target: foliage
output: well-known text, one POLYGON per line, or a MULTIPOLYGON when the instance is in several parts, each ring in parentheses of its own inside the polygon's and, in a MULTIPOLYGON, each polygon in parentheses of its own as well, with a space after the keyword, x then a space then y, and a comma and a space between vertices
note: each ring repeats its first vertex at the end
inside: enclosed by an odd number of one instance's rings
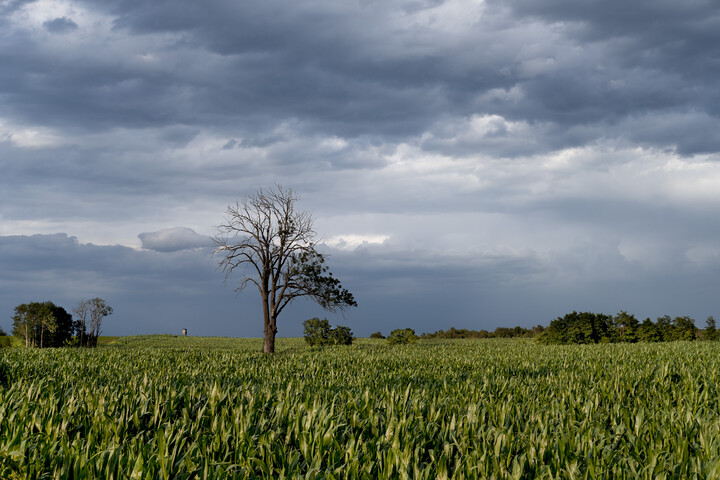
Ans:
POLYGON ((613 341, 633 343, 638 341, 638 331, 639 323, 635 316, 622 311, 613 318, 613 322, 611 326, 611 337, 613 341))
POLYGON ((372 333, 371 334, 369 338, 376 339, 385 339, 385 336, 379 331, 372 333))
POLYGON ((13 335, 24 340, 26 347, 61 347, 71 338, 73 331, 73 325, 72 316, 63 308, 56 305, 51 301, 44 302, 33 302, 16 306, 14 310, 13 323, 13 335))
POLYGON ((692 318, 687 316, 680 316, 674 318, 672 321, 671 338, 669 338, 670 341, 683 340, 696 340, 696 327, 692 318))
POLYGON ((338 326, 331 330, 330 335, 334 345, 351 345, 353 341, 353 336, 352 332, 350 328, 345 326, 338 326))
POLYGON ((311 346, 322 345, 326 345, 330 343, 329 334, 330 336, 330 322, 326 319, 322 320, 316 317, 303 321, 304 331, 304 337, 306 342, 311 346))
POLYGON ((0 335, 0 348, 12 347, 13 346, 12 337, 4 335, 0 335))
POLYGON ((225 274, 226 281, 236 271, 243 276, 237 291, 243 290, 247 285, 257 286, 262 301, 265 344, 262 349, 266 353, 273 353, 277 331, 277 318, 284 309, 297 298, 305 297, 311 299, 329 311, 341 310, 358 305, 353 296, 327 269, 324 255, 317 250, 314 243, 313 217, 309 213, 297 210, 295 206, 298 198, 291 190, 278 186, 273 189, 259 191, 242 202, 227 208, 225 222, 218 227, 218 234, 215 238, 216 249, 213 253, 219 257, 218 266, 225 274))
POLYGON ((414 330, 410 328, 403 329, 396 329, 392 330, 390 334, 387 338, 387 342, 394 345, 401 344, 405 344, 414 343, 418 338, 416 335, 414 330))
POLYGON ((390 348, 363 338, 344 349, 306 349, 302 339, 278 339, 278 355, 270 358, 258 352, 262 339, 215 339, 165 336, 121 338, 114 345, 86 351, 74 349, 5 349, 0 352, 0 478, 471 478, 544 479, 567 478, 720 478, 720 344, 713 342, 547 346, 520 340, 424 340, 404 348, 390 348))
POLYGON ((349 327, 341 326, 331 329, 328 319, 321 319, 314 317, 303 322, 304 328, 304 337, 306 342, 311 346, 336 345, 351 345, 353 340, 352 330, 349 327))
POLYGON ((575 311, 552 321, 546 330, 538 339, 539 343, 552 344, 583 344, 617 342, 633 343, 638 341, 651 342, 659 342, 693 340, 697 338, 694 320, 686 316, 671 317, 666 315, 657 319, 656 324, 647 318, 642 324, 632 315, 622 311, 613 317, 608 315, 585 312, 579 313, 575 311))
POLYGON ((662 336, 656 324, 652 322, 651 318, 646 318, 643 323, 638 326, 638 340, 645 342, 659 342, 663 340, 662 336))
POLYGON ((443 338, 448 339, 471 338, 507 338, 530 337, 538 335, 544 331, 543 325, 538 325, 529 329, 517 326, 513 328, 503 327, 498 327, 492 332, 483 329, 478 331, 465 329, 457 329, 452 327, 446 331, 440 330, 433 333, 423 333, 420 338, 443 338))
POLYGON ((716 322, 713 316, 708 316, 705 329, 703 331, 703 337, 705 340, 714 341, 718 340, 719 335, 716 326, 716 322))
POLYGON ((573 343, 585 344, 590 343, 598 343, 602 341, 609 341, 610 337, 610 323, 613 319, 606 315, 587 312, 579 313, 574 311, 562 317, 559 317, 551 323, 544 333, 538 340, 542 343, 558 343, 562 344, 573 343))

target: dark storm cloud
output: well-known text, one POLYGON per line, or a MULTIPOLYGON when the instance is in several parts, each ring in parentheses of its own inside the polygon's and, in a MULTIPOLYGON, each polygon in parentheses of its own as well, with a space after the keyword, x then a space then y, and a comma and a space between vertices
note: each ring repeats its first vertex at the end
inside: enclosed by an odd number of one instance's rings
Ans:
MULTIPOLYGON (((438 26, 442 2, 367 2, 360 4, 309 2, 290 4, 275 2, 125 2, 84 2, 85 7, 111 16, 116 35, 128 35, 128 42, 106 58, 97 57, 84 45, 70 58, 45 53, 44 44, 21 30, 8 35, 0 52, 5 74, 1 74, 6 110, 27 121, 92 129, 120 126, 135 128, 169 125, 201 125, 242 134, 265 135, 283 121, 296 120, 301 131, 353 137, 367 135, 390 139, 419 134, 443 122, 473 115, 498 115, 510 120, 545 125, 527 149, 516 149, 511 138, 496 143, 492 150, 511 157, 535 148, 555 149, 580 145, 611 135, 624 135, 635 141, 634 131, 621 131, 631 119, 652 115, 657 118, 704 112, 715 124, 720 103, 717 91, 720 23, 711 3, 695 2, 687 6, 653 2, 610 5, 600 2, 488 2, 479 16, 461 29, 438 26), (580 137, 563 132, 584 127, 580 137), (514 89, 518 98, 503 96, 514 89)), ((717 145, 705 135, 685 136, 679 130, 642 138, 656 147, 675 147, 685 154, 707 152, 717 145)), ((62 24, 72 21, 61 16, 44 24, 62 24)))
MULTIPOLYGON (((570 121, 616 120, 632 116, 691 114, 705 111, 717 121, 718 111, 717 81, 720 74, 720 18, 715 1, 669 2, 641 1, 630 4, 618 1, 604 2, 578 2, 559 0, 540 2, 520 0, 502 3, 510 6, 517 19, 533 19, 552 25, 553 30, 561 32, 567 46, 584 53, 583 58, 552 74, 532 79, 525 83, 531 101, 537 102, 545 118, 552 118, 562 123, 564 118, 570 121)), ((707 151, 695 138, 686 139, 681 133, 664 137, 677 144, 679 149, 691 153, 707 151)), ((573 50, 566 50, 559 55, 566 55, 573 50)), ((663 145, 663 141, 656 138, 656 144, 663 145)))
POLYGON ((15 11, 21 8, 25 5, 33 2, 36 0, 4 0, 0 5, 0 12, 4 15, 9 15, 15 11))
MULTIPOLYGON (((15 304, 49 299, 69 309, 81 299, 99 296, 115 307, 115 315, 104 325, 107 334, 154 333, 173 333, 187 327, 194 334, 258 336, 262 326, 257 292, 252 287, 235 296, 232 291, 242 278, 232 275, 225 286, 207 249, 158 252, 132 249, 120 246, 99 246, 81 243, 65 234, 25 236, 0 236, 0 258, 5 259, 0 275, 0 324, 7 327, 15 304)), ((380 328, 401 328, 411 321, 414 328, 431 330, 443 308, 433 304, 444 295, 456 299, 467 294, 467 288, 486 287, 507 281, 511 275, 531 273, 524 261, 496 258, 486 259, 486 273, 480 275, 463 265, 461 259, 444 258, 431 252, 367 251, 343 252, 325 248, 331 255, 332 270, 356 295, 360 303, 359 309, 348 312, 346 318, 336 320, 351 326, 356 333, 364 336, 380 328), (423 262, 417 263, 417 256, 423 256, 423 262)), ((286 336, 301 336, 303 319, 329 314, 308 303, 297 302, 283 315, 280 334, 286 336)), ((478 316, 463 305, 446 312, 463 317, 469 322, 479 322, 478 316)), ((182 233, 179 228, 161 233, 182 233)))
MULTIPOLYGON (((688 257, 685 250, 672 249, 671 238, 662 251, 663 265, 653 265, 628 259, 620 253, 618 240, 605 237, 600 227, 587 225, 585 243, 552 252, 453 254, 424 249, 408 249, 405 243, 362 246, 345 251, 322 246, 332 271, 357 296, 359 307, 332 321, 350 326, 357 335, 367 336, 372 331, 411 327, 420 332, 455 326, 459 328, 494 328, 498 326, 547 324, 551 319, 573 310, 590 310, 614 313, 624 308, 641 316, 680 315, 689 314, 700 320, 715 311, 706 299, 715 298, 712 279, 720 273, 720 257, 716 252, 697 261, 688 257)), ((258 294, 252 287, 235 296, 232 291, 242 277, 233 274, 225 285, 208 248, 167 251, 137 250, 126 247, 85 244, 65 234, 24 236, 0 236, 0 258, 4 259, 0 277, 0 311, 5 312, 1 324, 8 328, 13 306, 30 301, 50 299, 70 310, 79 299, 98 296, 106 299, 117 311, 104 327, 107 334, 174 333, 185 327, 195 334, 212 335, 260 336, 261 330, 258 294)), ((282 317, 280 335, 301 336, 303 319, 329 314, 306 302, 297 302, 282 317)), ((155 248, 178 246, 177 240, 194 240, 199 237, 188 229, 171 229, 155 233, 155 248)), ((648 238, 644 248, 651 248, 654 239, 648 238)), ((668 225, 672 229, 684 226, 668 225)))
MULTIPOLYGON (((451 325, 481 328, 496 322, 531 325, 575 309, 620 310, 702 315, 720 307, 706 288, 718 272, 717 225, 720 136, 720 17, 712 2, 488 1, 302 1, 103 1, 51 2, 0 1, 0 221, 2 276, 8 306, 39 297, 75 299, 111 294, 130 325, 175 332, 174 317, 193 329, 215 324, 213 332, 237 333, 228 318, 254 314, 254 302, 226 295, 233 287, 207 287, 219 279, 205 244, 227 205, 261 187, 281 183, 303 194, 302 205, 318 216, 318 232, 331 238, 332 264, 362 305, 347 317, 371 331, 390 325, 431 330, 451 325), (78 236, 31 236, 61 231, 78 236)), ((322 313, 300 304, 290 325, 322 313)))
POLYGON ((48 31, 52 33, 64 33, 73 31, 78 29, 78 25, 71 19, 66 17, 59 17, 52 20, 45 21, 42 26, 48 31))
POLYGON ((232 310, 239 307, 253 311, 253 304, 236 300, 230 290, 224 287, 208 251, 189 250, 166 253, 161 253, 118 246, 101 246, 81 243, 65 234, 25 236, 0 236, 0 258, 4 259, 0 278, 0 325, 9 326, 14 306, 25 302, 51 300, 69 310, 80 300, 97 296, 105 299, 115 308, 115 315, 107 320, 103 329, 107 334, 154 333, 179 333, 182 323, 194 333, 242 335, 242 325, 237 326, 237 314, 231 316, 232 310))

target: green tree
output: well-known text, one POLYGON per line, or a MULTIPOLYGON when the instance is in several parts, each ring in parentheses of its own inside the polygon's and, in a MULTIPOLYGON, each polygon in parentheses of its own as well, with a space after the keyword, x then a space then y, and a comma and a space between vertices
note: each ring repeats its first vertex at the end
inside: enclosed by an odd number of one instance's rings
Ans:
POLYGON ((708 316, 705 329, 703 331, 703 335, 705 339, 710 341, 714 341, 718 339, 718 332, 716 326, 716 322, 713 316, 708 316))
POLYGON ((673 340, 696 340, 696 331, 695 320, 688 316, 680 316, 673 319, 673 340))
POLYGON ((672 324, 672 320, 669 315, 665 315, 657 318, 655 325, 659 339, 658 341, 664 342, 669 341, 676 340, 675 330, 672 324))
POLYGON ((328 319, 321 319, 314 317, 303 322, 304 328, 304 337, 307 343, 311 346, 336 345, 351 345, 353 340, 352 330, 348 327, 340 326, 331 329, 328 319))
POLYGON ((46 330, 50 333, 54 333, 57 329, 57 323, 52 311, 48 311, 40 316, 39 320, 40 330, 40 348, 44 348, 43 347, 44 334, 46 330))
POLYGON ((378 339, 385 339, 385 336, 379 331, 372 333, 371 334, 369 338, 378 339))
POLYGON ((597 343, 611 340, 611 331, 612 317, 602 314, 597 314, 589 312, 585 312, 579 313, 575 311, 552 321, 548 327, 538 339, 542 343, 556 343, 565 344, 569 343, 582 344, 597 343))
POLYGON ((16 306, 13 318, 13 335, 24 339, 26 347, 60 347, 71 337, 73 325, 72 318, 64 309, 49 301, 44 302, 33 302, 16 306))
POLYGON ((13 325, 12 333, 16 336, 24 339, 26 348, 34 347, 34 342, 36 326, 39 322, 39 314, 36 310, 39 305, 35 302, 28 304, 20 304, 14 308, 13 325))
POLYGON ((352 332, 350 328, 345 326, 339 326, 339 325, 330 331, 330 336, 334 345, 351 345, 353 341, 353 336, 352 332))
POLYGON ((622 342, 634 343, 638 341, 638 331, 639 323, 635 316, 627 313, 626 311, 620 311, 613 319, 613 323, 616 340, 622 342))
POLYGON ((328 319, 319 319, 318 317, 314 317, 303 322, 304 330, 304 337, 306 342, 311 346, 318 346, 330 344, 330 332, 331 328, 328 319))
POLYGON ((646 318, 643 323, 638 326, 638 340, 644 342, 658 342, 662 341, 662 337, 657 328, 656 324, 652 322, 651 318, 646 318))
POLYGON ((237 291, 241 291, 250 283, 258 288, 263 306, 264 341, 263 349, 264 353, 274 353, 278 317, 293 300, 302 297, 312 299, 325 309, 330 311, 341 310, 358 305, 353 296, 328 270, 324 257, 315 247, 314 219, 309 213, 296 210, 297 197, 291 190, 278 186, 273 189, 261 190, 241 202, 227 208, 225 221, 218 228, 218 234, 214 239, 216 246, 214 254, 220 257, 218 264, 226 279, 237 270, 243 270, 243 276, 237 291))
POLYGON ((413 329, 409 328, 403 329, 393 329, 387 339, 388 344, 405 344, 414 343, 418 338, 413 329))

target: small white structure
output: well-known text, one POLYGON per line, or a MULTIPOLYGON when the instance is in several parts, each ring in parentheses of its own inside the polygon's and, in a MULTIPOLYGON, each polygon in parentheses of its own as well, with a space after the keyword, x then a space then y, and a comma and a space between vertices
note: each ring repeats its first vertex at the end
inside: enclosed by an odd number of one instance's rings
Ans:
POLYGON ((187 329, 185 328, 183 328, 182 331, 183 336, 187 336, 187 329))

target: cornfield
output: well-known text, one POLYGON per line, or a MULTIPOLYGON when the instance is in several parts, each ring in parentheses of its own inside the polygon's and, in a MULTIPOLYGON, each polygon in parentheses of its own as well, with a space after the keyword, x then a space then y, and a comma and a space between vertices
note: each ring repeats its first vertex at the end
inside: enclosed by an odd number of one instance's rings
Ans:
POLYGON ((0 351, 0 478, 122 479, 295 478, 434 479, 438 478, 541 479, 609 478, 656 479, 720 478, 720 342, 567 346, 544 346, 521 340, 423 341, 408 346, 391 346, 380 341, 362 340, 349 347, 308 348, 300 339, 279 339, 277 355, 261 355, 261 340, 150 337, 124 339, 117 345, 93 349, 5 349, 0 351))

